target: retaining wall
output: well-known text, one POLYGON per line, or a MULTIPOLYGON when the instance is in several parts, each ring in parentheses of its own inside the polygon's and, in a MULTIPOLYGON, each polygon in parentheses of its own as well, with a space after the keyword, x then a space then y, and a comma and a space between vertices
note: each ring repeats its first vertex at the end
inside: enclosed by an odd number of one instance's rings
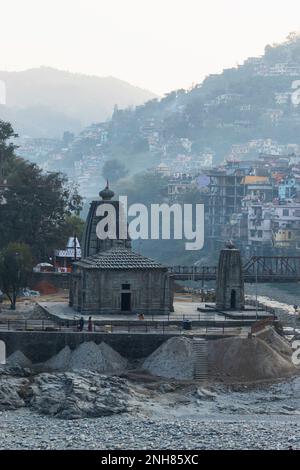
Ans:
POLYGON ((38 283, 41 282, 46 282, 53 285, 54 287, 62 289, 69 289, 71 276, 70 273, 64 273, 48 272, 50 273, 44 272, 46 273, 34 273, 30 276, 29 285, 30 288, 35 288, 38 283))
POLYGON ((14 352, 19 350, 34 363, 44 362, 56 354, 67 345, 73 350, 83 342, 92 341, 99 345, 102 341, 109 345, 123 356, 129 359, 137 359, 148 356, 164 342, 171 337, 176 335, 171 334, 165 335, 161 334, 141 333, 130 334, 124 333, 115 333, 111 334, 103 333, 99 333, 61 332, 28 332, 4 331, 0 333, 0 340, 4 341, 6 345, 6 353, 7 357, 14 352))

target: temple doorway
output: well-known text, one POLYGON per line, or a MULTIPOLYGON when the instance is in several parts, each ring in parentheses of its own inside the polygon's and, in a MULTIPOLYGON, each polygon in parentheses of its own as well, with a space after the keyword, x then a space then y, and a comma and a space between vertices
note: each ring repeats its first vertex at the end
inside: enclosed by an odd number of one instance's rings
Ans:
POLYGON ((130 312, 131 310, 131 293, 121 293, 121 310, 124 312, 130 312))

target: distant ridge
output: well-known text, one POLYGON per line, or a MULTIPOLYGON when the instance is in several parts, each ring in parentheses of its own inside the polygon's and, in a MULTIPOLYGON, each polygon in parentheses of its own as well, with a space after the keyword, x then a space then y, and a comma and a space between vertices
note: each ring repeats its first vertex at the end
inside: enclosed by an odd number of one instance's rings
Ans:
POLYGON ((0 118, 11 120, 17 131, 36 137, 58 137, 65 130, 78 132, 81 128, 93 122, 103 121, 111 117, 115 104, 120 108, 139 105, 157 96, 150 91, 145 90, 113 77, 99 77, 58 70, 54 68, 44 66, 17 72, 10 72, 0 71, 0 80, 5 84, 6 94, 6 105, 0 104, 0 118))

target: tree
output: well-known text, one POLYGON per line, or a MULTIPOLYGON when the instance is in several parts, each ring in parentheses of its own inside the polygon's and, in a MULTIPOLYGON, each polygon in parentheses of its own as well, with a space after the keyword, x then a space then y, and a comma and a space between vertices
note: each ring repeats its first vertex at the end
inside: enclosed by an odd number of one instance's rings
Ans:
POLYGON ((11 309, 15 311, 17 297, 19 290, 27 284, 28 277, 32 271, 33 263, 31 252, 28 246, 24 244, 10 243, 7 247, 0 252, 0 282, 1 288, 11 302, 11 309))
POLYGON ((81 239, 83 234, 84 226, 84 221, 78 216, 76 215, 66 216, 61 232, 61 242, 57 245, 62 247, 65 246, 69 238, 76 235, 76 236, 80 242, 81 239))
POLYGON ((126 195, 130 204, 137 203, 141 203, 148 205, 155 203, 161 203, 167 194, 167 183, 165 179, 160 175, 158 175, 153 172, 142 172, 136 174, 132 177, 122 181, 116 187, 116 192, 120 195, 126 195))
POLYGON ((6 143, 13 134, 11 126, 6 123, 0 122, 0 146, 5 152, 6 158, 4 167, 7 183, 5 190, 5 203, 0 204, 0 249, 5 247, 9 242, 24 243, 30 246, 35 257, 39 260, 43 258, 47 259, 61 239, 63 229, 68 223, 67 218, 74 214, 78 214, 81 207, 82 198, 78 194, 77 187, 70 187, 66 176, 58 172, 44 173, 37 165, 14 156, 14 147, 6 143))
POLYGON ((0 192, 1 190, 1 184, 3 184, 6 176, 6 171, 7 165, 9 161, 12 157, 14 153, 15 146, 8 140, 18 135, 14 133, 12 126, 8 123, 0 120, 0 192))
POLYGON ((128 171, 123 163, 116 159, 113 159, 106 162, 103 167, 102 174, 105 179, 107 179, 112 182, 115 182, 127 176, 128 172, 128 171))

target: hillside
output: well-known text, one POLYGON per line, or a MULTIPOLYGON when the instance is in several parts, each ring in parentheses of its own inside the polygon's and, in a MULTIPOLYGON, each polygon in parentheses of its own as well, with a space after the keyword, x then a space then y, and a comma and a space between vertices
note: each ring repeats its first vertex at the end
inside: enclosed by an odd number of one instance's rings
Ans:
POLYGON ((56 137, 61 136, 64 130, 76 132, 92 122, 103 121, 111 117, 115 104, 120 108, 138 105, 156 96, 152 93, 112 77, 100 77, 77 74, 46 67, 41 67, 20 72, 0 72, 0 80, 5 83, 6 93, 6 106, 1 105, 1 117, 12 122, 16 130, 23 134, 27 134, 33 137, 56 137))
MULTIPOLYGON (((115 108, 111 119, 88 126, 74 138, 53 143, 36 141, 21 142, 20 154, 24 157, 36 161, 47 169, 60 169, 82 180, 84 194, 89 194, 92 189, 91 178, 98 182, 104 160, 117 158, 122 161, 131 174, 154 166, 163 162, 171 172, 198 172, 202 167, 217 164, 229 158, 238 160, 253 159, 260 153, 268 153, 280 155, 295 153, 300 155, 300 37, 291 35, 287 41, 279 45, 267 46, 262 57, 248 59, 238 67, 224 70, 221 74, 208 76, 204 81, 191 89, 173 91, 161 99, 155 98, 135 107, 129 107, 125 109, 115 108)), ((60 127, 60 132, 76 126, 77 121, 63 127, 64 115, 56 116, 53 110, 52 118, 47 120, 47 126, 60 127)), ((35 122, 42 127, 43 114, 35 107, 34 112, 40 117, 35 122)))
POLYGON ((291 35, 283 44, 266 47, 263 57, 247 59, 243 64, 235 68, 224 70, 220 75, 211 75, 193 89, 173 91, 160 100, 154 99, 134 109, 120 110, 114 113, 108 129, 109 135, 106 152, 114 156, 127 158, 134 161, 139 154, 156 156, 158 161, 162 160, 170 166, 175 158, 198 160, 199 164, 209 161, 219 162, 228 157, 243 158, 247 155, 256 155, 260 152, 282 153, 299 151, 300 135, 300 36, 291 35))

